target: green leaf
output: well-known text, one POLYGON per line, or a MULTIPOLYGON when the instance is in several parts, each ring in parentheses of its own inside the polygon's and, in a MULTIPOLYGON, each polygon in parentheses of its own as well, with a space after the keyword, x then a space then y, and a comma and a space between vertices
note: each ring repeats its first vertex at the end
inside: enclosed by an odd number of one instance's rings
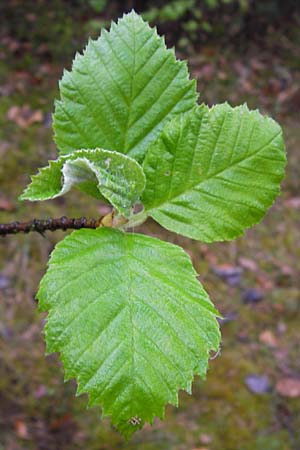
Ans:
POLYGON ((114 229, 100 228, 96 230, 83 229, 75 232, 58 244, 51 257, 48 270, 41 283, 38 295, 40 310, 49 311, 45 333, 48 352, 60 352, 64 366, 66 379, 76 377, 78 381, 78 394, 89 393, 89 406, 101 405, 103 415, 110 415, 113 423, 127 438, 147 421, 152 423, 154 416, 163 417, 165 403, 178 404, 178 389, 184 389, 190 392, 194 373, 205 377, 210 350, 218 350, 220 337, 218 324, 215 317, 217 313, 197 278, 189 258, 181 248, 144 235, 124 233, 114 229))
POLYGON ((29 200, 34 201, 51 199, 62 195, 68 192, 72 186, 77 186, 82 190, 99 198, 101 194, 120 212, 126 217, 130 216, 130 209, 134 204, 140 198, 145 186, 145 178, 142 168, 134 159, 116 152, 99 149, 93 150, 79 150, 69 155, 63 156, 54 161, 50 161, 49 166, 41 169, 38 174, 32 177, 32 182, 20 197, 21 200, 29 200))
POLYGON ((60 84, 61 100, 56 102, 54 121, 55 141, 62 154, 69 153, 79 148, 93 148, 100 147, 121 152, 142 161, 149 145, 158 135, 164 126, 174 115, 188 111, 195 106, 197 99, 195 80, 190 82, 186 63, 175 59, 174 50, 167 50, 163 39, 158 36, 155 29, 150 28, 136 12, 131 12, 118 21, 118 25, 113 22, 109 33, 104 29, 97 41, 90 40, 83 54, 76 55, 71 72, 65 71, 60 84))
POLYGON ((184 117, 174 119, 167 125, 158 139, 149 149, 143 166, 147 181, 142 201, 148 214, 167 229, 186 236, 206 242, 228 240, 243 234, 245 229, 260 221, 280 191, 280 183, 283 179, 286 160, 281 128, 274 120, 263 116, 257 111, 249 111, 246 105, 234 108, 226 104, 210 108, 202 105, 184 117))

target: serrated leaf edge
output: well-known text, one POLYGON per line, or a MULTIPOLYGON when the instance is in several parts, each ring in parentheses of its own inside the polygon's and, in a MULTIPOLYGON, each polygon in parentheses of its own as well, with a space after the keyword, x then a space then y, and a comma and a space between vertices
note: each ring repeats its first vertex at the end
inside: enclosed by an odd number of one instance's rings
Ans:
MULTIPOLYGON (((239 110, 242 112, 248 112, 250 115, 258 117, 267 123, 275 124, 279 129, 278 134, 274 137, 273 137, 271 142, 281 136, 284 148, 284 152, 282 152, 283 160, 287 165, 287 159, 285 151, 285 146, 283 138, 283 132, 280 126, 275 120, 268 116, 261 114, 258 109, 252 110, 249 109, 247 103, 238 106, 232 107, 227 101, 222 104, 216 104, 209 108, 208 106, 203 103, 196 108, 206 107, 208 114, 212 114, 218 107, 222 105, 230 107, 233 110, 239 110)), ((204 241, 203 237, 201 241, 208 243, 217 242, 225 242, 245 235, 248 229, 261 222, 261 221, 267 212, 272 206, 281 192, 281 188, 279 184, 277 189, 274 193, 266 207, 266 210, 257 219, 253 219, 250 224, 238 233, 237 232, 221 240, 215 240, 215 239, 206 237, 204 241)), ((151 217, 156 221, 156 210, 159 210, 159 206, 155 206, 144 211, 151 217)), ((188 120, 188 114, 192 114, 195 109, 181 117, 175 117, 170 121, 174 123, 178 120, 188 120)), ((185 236, 191 239, 200 240, 193 235, 186 233, 185 236)), ((176 234, 181 235, 181 234, 166 226, 160 225, 168 230, 173 232, 176 234)), ((281 184, 285 177, 284 170, 283 170, 280 182, 281 184)), ((170 122, 164 127, 170 126, 170 122)), ((160 139, 160 135, 154 143, 160 139)), ((146 161, 146 157, 143 164, 144 167, 146 161)), ((220 174, 218 173, 211 176, 212 177, 220 174)), ((204 182, 208 180, 209 176, 204 182)), ((183 195, 181 193, 177 196, 183 195)), ((254 154, 255 156, 259 151, 254 154)), ((227 167, 224 172, 228 169, 227 167)))
MULTIPOLYGON (((89 389, 84 389, 81 385, 80 375, 75 376, 66 369, 66 358, 64 350, 58 350, 56 346, 49 347, 47 343, 47 333, 48 335, 47 325, 48 321, 51 317, 53 308, 41 304, 39 298, 43 289, 44 278, 42 277, 36 297, 39 301, 38 308, 40 312, 47 311, 46 323, 42 332, 44 335, 46 343, 46 349, 45 354, 58 353, 63 364, 64 370, 64 383, 73 379, 77 382, 76 397, 84 394, 88 394, 87 408, 97 407, 101 407, 101 416, 110 418, 111 421, 119 430, 118 423, 111 407, 105 408, 97 398, 92 398, 89 389)), ((200 376, 205 381, 209 363, 209 355, 211 351, 218 352, 221 338, 220 327, 217 328, 218 336, 218 344, 207 350, 207 358, 205 362, 205 372, 196 367, 194 369, 187 371, 188 375, 185 383, 177 384, 171 393, 169 398, 161 405, 157 404, 157 410, 152 413, 146 420, 142 421, 136 429, 133 428, 131 433, 123 436, 128 438, 138 429, 142 428, 146 422, 152 425, 155 417, 163 420, 165 416, 165 410, 168 404, 178 407, 179 403, 179 392, 184 391, 191 395, 192 393, 192 386, 195 376, 200 376)), ((171 244, 175 247, 183 254, 190 267, 190 270, 196 279, 198 275, 188 255, 183 248, 175 244, 171 244)), ((55 250, 61 246, 77 231, 75 231, 57 244, 48 261, 47 268, 54 264, 53 261, 55 250)), ((221 316, 217 310, 213 307, 212 303, 208 303, 200 306, 208 309, 216 318, 221 316)), ((153 239, 159 239, 148 236, 144 236, 153 239)))

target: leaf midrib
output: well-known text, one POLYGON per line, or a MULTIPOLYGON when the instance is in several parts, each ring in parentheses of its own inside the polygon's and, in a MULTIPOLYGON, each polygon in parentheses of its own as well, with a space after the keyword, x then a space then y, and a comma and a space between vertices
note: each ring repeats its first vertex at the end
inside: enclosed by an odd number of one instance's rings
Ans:
POLYGON ((134 412, 132 409, 132 405, 134 401, 135 387, 135 354, 137 351, 135 347, 135 330, 133 318, 133 312, 132 285, 131 268, 129 263, 130 259, 129 258, 128 239, 126 235, 123 236, 124 241, 125 255, 124 253, 125 261, 127 266, 128 274, 128 299, 127 303, 129 311, 129 317, 131 325, 131 350, 130 348, 131 354, 131 406, 130 404, 131 412, 131 416, 133 416, 134 412))
POLYGON ((127 150, 128 140, 129 125, 130 121, 131 113, 133 102, 133 90, 135 74, 136 66, 136 33, 135 22, 134 20, 132 24, 133 30, 133 64, 132 73, 129 75, 131 82, 129 100, 126 125, 125 126, 125 130, 123 144, 123 150, 125 154, 128 154, 130 150, 128 148, 127 150))

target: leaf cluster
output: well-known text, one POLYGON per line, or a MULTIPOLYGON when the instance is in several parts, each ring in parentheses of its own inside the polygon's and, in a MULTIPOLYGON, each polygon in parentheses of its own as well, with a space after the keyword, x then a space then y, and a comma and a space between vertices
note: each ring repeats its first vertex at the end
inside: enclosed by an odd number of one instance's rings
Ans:
POLYGON ((216 318, 218 313, 198 280, 190 260, 180 247, 149 237, 125 231, 151 217, 168 230, 205 242, 230 240, 244 233, 245 229, 260 221, 279 193, 280 183, 284 175, 285 155, 281 129, 277 123, 255 111, 249 111, 246 105, 234 108, 226 103, 210 108, 204 104, 198 105, 195 80, 190 80, 186 63, 176 59, 173 49, 167 49, 163 39, 133 11, 112 25, 109 32, 104 30, 96 41, 90 40, 83 53, 76 55, 71 72, 66 70, 60 83, 60 99, 55 103, 54 124, 55 140, 59 150, 59 157, 36 175, 20 198, 34 201, 50 199, 67 193, 73 186, 111 204, 120 220, 118 229, 77 230, 58 244, 51 257, 48 270, 41 283, 38 295, 40 309, 48 311, 46 330, 47 351, 60 352, 67 378, 77 377, 79 393, 88 392, 90 405, 102 405, 103 415, 110 415, 114 425, 127 437, 157 416, 163 417, 165 403, 178 404, 178 389, 190 391, 194 374, 205 376, 210 352, 219 350, 220 333, 216 318))

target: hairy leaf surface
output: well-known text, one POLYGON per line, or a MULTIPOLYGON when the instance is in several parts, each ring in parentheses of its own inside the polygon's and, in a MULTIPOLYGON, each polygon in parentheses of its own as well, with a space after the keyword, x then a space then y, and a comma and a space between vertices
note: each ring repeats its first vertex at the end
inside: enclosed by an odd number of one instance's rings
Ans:
POLYGON ((61 100, 56 102, 54 121, 55 140, 62 154, 69 153, 79 148, 105 148, 127 154, 141 162, 150 143, 157 137, 163 126, 174 115, 188 111, 196 104, 197 97, 195 82, 189 80, 186 62, 176 61, 173 49, 167 51, 163 38, 158 36, 156 30, 151 28, 134 11, 118 20, 118 24, 113 23, 109 32, 103 30, 98 40, 90 40, 83 54, 76 55, 71 72, 65 71, 60 84, 61 100))
POLYGON ((49 166, 41 169, 38 174, 32 177, 32 181, 25 191, 20 197, 21 200, 29 200, 34 201, 52 199, 62 195, 68 192, 72 186, 77 186, 82 190, 96 197, 101 197, 101 194, 120 212, 127 217, 130 213, 130 209, 136 201, 140 198, 145 186, 145 178, 142 168, 134 159, 116 152, 99 149, 93 150, 79 150, 69 155, 63 156, 54 161, 50 161, 49 166))
POLYGON ((232 239, 242 234, 246 228, 260 221, 280 191, 280 183, 283 179, 286 160, 281 128, 276 122, 269 118, 264 117, 257 111, 249 111, 246 105, 234 108, 225 103, 210 109, 203 104, 184 117, 174 119, 166 126, 158 140, 150 147, 143 165, 147 181, 142 200, 149 215, 166 228, 186 236, 207 242, 232 239))
POLYGON ((154 415, 163 418, 165 403, 178 404, 178 389, 190 391, 194 373, 205 377, 210 350, 218 350, 220 336, 218 324, 215 317, 217 313, 197 278, 189 258, 181 248, 144 235, 123 233, 114 229, 100 228, 96 230, 83 229, 75 232, 58 244, 51 257, 48 270, 41 283, 38 295, 40 310, 49 311, 45 332, 48 352, 60 352, 64 366, 66 379, 77 377, 79 394, 87 392, 89 396, 89 405, 102 405, 103 415, 110 415, 113 424, 127 437, 147 421, 152 422, 154 415))

